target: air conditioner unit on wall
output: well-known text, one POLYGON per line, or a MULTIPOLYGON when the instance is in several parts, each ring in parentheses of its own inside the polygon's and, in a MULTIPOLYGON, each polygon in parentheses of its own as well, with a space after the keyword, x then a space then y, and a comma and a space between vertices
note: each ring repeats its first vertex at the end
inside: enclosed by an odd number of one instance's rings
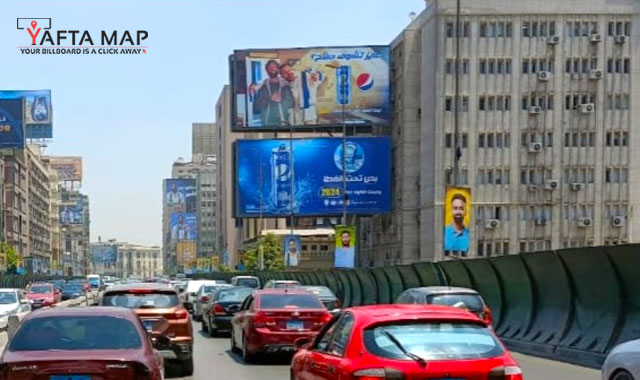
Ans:
POLYGON ((570 189, 573 191, 578 191, 582 190, 583 186, 583 184, 581 183, 571 183, 570 185, 570 189))
POLYGON ((622 227, 625 225, 625 221, 626 221, 624 216, 613 216, 611 220, 611 222, 612 226, 617 228, 622 227))
POLYGON ((538 80, 544 82, 549 81, 551 78, 551 73, 548 71, 542 71, 538 72, 538 80))
POLYGON ((500 221, 496 219, 488 219, 486 220, 485 221, 485 229, 494 229, 500 226, 500 221))
POLYGON ((559 181, 557 180, 548 180, 545 185, 545 190, 556 190, 559 186, 559 181))
POLYGON ((544 218, 536 218, 534 221, 535 225, 538 226, 542 226, 547 224, 547 220, 544 218))
POLYGON ((589 79, 592 80, 597 80, 602 79, 603 75, 603 71, 600 69, 594 69, 590 71, 589 75, 589 79))
POLYGON ((593 103, 586 103, 584 104, 580 104, 579 107, 580 112, 584 114, 589 114, 594 112, 595 106, 593 103))
POLYGON ((598 43, 602 41, 602 35, 601 35, 597 33, 590 34, 589 41, 594 43, 598 43))
POLYGON ((539 114, 542 112, 542 108, 539 106, 530 106, 528 110, 529 112, 529 114, 534 115, 539 114))
POLYGON ((583 228, 590 227, 593 225, 593 220, 590 218, 579 218, 578 222, 578 226, 583 228))
POLYGON ((560 36, 555 35, 547 38, 547 43, 551 45, 556 45, 560 43, 560 36))
POLYGON ((622 44, 626 43, 626 41, 627 37, 624 35, 618 35, 614 37, 614 42, 617 44, 622 44))
POLYGON ((540 142, 532 142, 529 146, 529 152, 532 153, 538 153, 542 151, 543 149, 543 144, 540 142))

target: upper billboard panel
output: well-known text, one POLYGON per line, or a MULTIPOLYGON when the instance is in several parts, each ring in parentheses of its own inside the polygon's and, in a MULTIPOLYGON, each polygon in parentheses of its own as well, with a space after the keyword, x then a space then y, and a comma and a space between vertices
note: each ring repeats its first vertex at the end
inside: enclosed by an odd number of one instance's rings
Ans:
POLYGON ((340 126, 344 123, 350 125, 390 125, 390 55, 388 46, 362 46, 358 47, 332 47, 235 51, 230 63, 234 98, 233 129, 237 131, 258 130, 297 129, 340 126))
POLYGON ((0 148, 12 148, 23 149, 25 144, 23 117, 23 99, 0 99, 0 148))
POLYGON ((50 166, 52 171, 56 172, 58 177, 58 181, 82 181, 83 174, 82 157, 56 157, 52 156, 50 159, 50 166))
POLYGON ((295 139, 291 141, 275 139, 255 140, 236 140, 236 190, 235 217, 282 217, 291 215, 293 205, 293 213, 299 216, 340 215, 343 210, 343 157, 346 158, 346 189, 347 199, 346 210, 351 214, 369 215, 390 212, 390 139, 386 137, 354 137, 347 140, 344 155, 342 138, 327 138, 295 139))
POLYGON ((194 179, 165 179, 164 196, 164 202, 170 213, 175 212, 184 213, 182 212, 195 213, 196 211, 196 183, 194 179))
POLYGON ((33 91, 0 91, 0 99, 20 99, 24 98, 25 102, 25 130, 27 139, 31 139, 52 138, 52 117, 51 94, 51 90, 35 90, 33 91))

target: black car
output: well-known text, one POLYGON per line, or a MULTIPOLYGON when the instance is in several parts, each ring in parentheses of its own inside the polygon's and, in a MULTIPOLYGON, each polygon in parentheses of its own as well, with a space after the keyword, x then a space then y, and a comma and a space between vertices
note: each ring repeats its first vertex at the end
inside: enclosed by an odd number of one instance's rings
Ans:
POLYGON ((332 311, 341 308, 341 302, 335 294, 328 287, 324 286, 303 286, 302 288, 316 295, 324 305, 327 310, 332 311))
POLYGON ((70 283, 72 284, 67 284, 63 287, 62 292, 62 300, 67 300, 77 298, 83 296, 84 296, 85 293, 82 284, 76 284, 70 283))
POLYGON ((202 330, 209 333, 209 336, 213 337, 217 336, 220 331, 231 331, 231 320, 233 315, 239 310, 241 305, 244 301, 255 289, 244 287, 227 287, 215 290, 211 297, 210 301, 203 306, 202 319, 202 330))

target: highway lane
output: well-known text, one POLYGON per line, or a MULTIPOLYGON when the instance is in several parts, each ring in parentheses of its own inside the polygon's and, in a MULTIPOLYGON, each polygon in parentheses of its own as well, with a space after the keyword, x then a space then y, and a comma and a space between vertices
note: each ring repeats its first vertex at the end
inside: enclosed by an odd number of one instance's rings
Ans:
MULTIPOLYGON (((285 357, 276 358, 272 357, 265 358, 257 364, 245 365, 239 356, 230 352, 229 337, 210 338, 201 332, 199 323, 194 323, 195 341, 194 355, 195 361, 195 372, 193 377, 179 378, 174 366, 168 367, 167 378, 185 380, 192 379, 203 380, 212 378, 234 380, 238 379, 285 380, 289 379, 289 358, 285 357)), ((520 354, 513 354, 524 372, 525 380, 551 380, 555 379, 570 380, 600 380, 599 371, 573 365, 520 354)))

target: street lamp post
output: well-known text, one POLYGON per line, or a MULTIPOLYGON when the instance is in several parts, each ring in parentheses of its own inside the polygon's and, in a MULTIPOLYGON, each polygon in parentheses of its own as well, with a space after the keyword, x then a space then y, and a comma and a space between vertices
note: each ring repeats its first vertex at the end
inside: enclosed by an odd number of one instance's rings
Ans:
POLYGON ((263 164, 262 157, 259 151, 255 148, 251 148, 250 151, 255 152, 259 162, 259 182, 258 186, 259 190, 259 224, 258 243, 259 265, 259 270, 264 270, 264 253, 262 249, 262 245, 260 242, 260 238, 262 234, 262 230, 266 227, 264 226, 263 211, 264 200, 263 191, 263 164))
MULTIPOLYGON (((337 83, 339 87, 341 99, 339 99, 341 104, 342 132, 342 201, 342 224, 346 226, 347 222, 346 220, 347 214, 347 204, 348 198, 347 194, 346 167, 346 144, 347 140, 346 133, 347 135, 346 126, 346 85, 345 80, 350 80, 350 78, 347 78, 337 83)), ((336 71, 336 78, 344 74, 340 71, 342 70, 340 66, 336 64, 326 64, 327 67, 332 68, 336 71)))

